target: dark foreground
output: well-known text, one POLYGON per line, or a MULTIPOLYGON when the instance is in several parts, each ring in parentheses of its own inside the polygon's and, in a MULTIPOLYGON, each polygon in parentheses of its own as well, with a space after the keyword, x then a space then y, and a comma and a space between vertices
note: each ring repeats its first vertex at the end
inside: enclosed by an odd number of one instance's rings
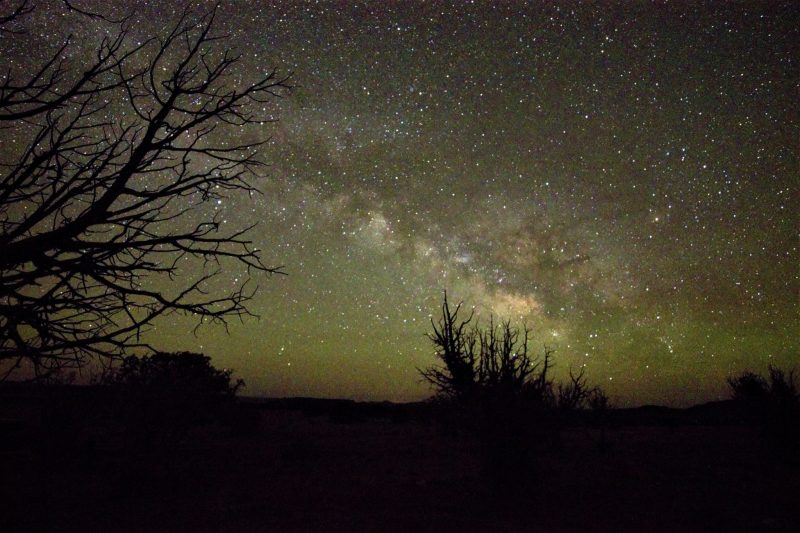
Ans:
POLYGON ((7 419, 0 460, 1 531, 197 531, 543 531, 796 531, 800 521, 800 477, 796 463, 771 456, 754 428, 731 425, 624 425, 608 430, 608 449, 598 447, 599 429, 579 426, 565 429, 561 449, 543 447, 521 486, 500 492, 483 476, 479 450, 469 435, 446 428, 430 416, 374 416, 344 417, 295 409, 242 405, 243 418, 233 427, 219 423, 175 437, 149 451, 127 443, 125 433, 102 424, 78 423, 58 429, 15 424, 7 419))

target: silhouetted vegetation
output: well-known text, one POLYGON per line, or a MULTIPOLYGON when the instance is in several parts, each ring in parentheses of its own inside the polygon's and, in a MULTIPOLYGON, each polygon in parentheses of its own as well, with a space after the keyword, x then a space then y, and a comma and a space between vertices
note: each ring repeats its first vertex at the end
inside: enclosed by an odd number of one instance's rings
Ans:
MULTIPOLYGON (((125 20, 116 20, 66 4, 77 16, 93 18, 102 36, 94 52, 72 50, 70 42, 54 49, 40 65, 5 62, 0 88, 0 131, 19 148, 2 151, 0 192, 0 378, 22 367, 41 378, 66 367, 80 367, 93 358, 121 358, 133 348, 152 348, 143 344, 141 331, 168 312, 196 317, 200 323, 219 322, 249 314, 246 304, 255 290, 242 283, 226 294, 209 293, 209 284, 228 262, 242 273, 280 271, 266 266, 246 235, 249 228, 226 229, 214 206, 229 194, 257 192, 250 183, 265 163, 258 155, 262 141, 235 141, 251 128, 258 139, 264 123, 274 121, 274 100, 289 91, 286 79, 269 70, 249 74, 239 69, 240 56, 222 48, 225 36, 213 34, 215 10, 196 17, 187 11, 167 34, 145 39, 125 20)), ((0 35, 22 33, 20 23, 36 6, 23 0, 4 7, 0 22, 0 35)))
POLYGON ((800 441, 800 395, 793 370, 788 372, 770 365, 767 378, 749 371, 744 372, 739 375, 728 378, 728 383, 735 401, 739 406, 746 422, 758 425, 767 444, 777 452, 791 454, 792 458, 799 459, 800 441))
POLYGON ((182 436, 190 429, 211 420, 223 405, 229 402, 244 385, 242 379, 231 381, 232 370, 220 370, 213 367, 209 357, 198 353, 181 352, 177 353, 156 353, 150 356, 125 358, 120 368, 107 376, 102 381, 109 392, 113 417, 125 427, 140 444, 151 447, 161 441, 173 440, 182 436))
POLYGON ((484 450, 487 474, 503 486, 523 482, 529 477, 535 453, 543 443, 555 448, 560 447, 560 430, 576 411, 593 405, 599 409, 607 407, 607 398, 599 388, 589 388, 582 368, 578 373, 570 372, 568 382, 556 383, 550 374, 553 364, 553 350, 545 347, 542 357, 531 356, 529 347, 531 331, 524 327, 519 329, 506 320, 496 324, 492 318, 484 329, 474 320, 474 313, 460 319, 461 304, 451 307, 445 293, 439 322, 431 321, 433 332, 427 335, 435 347, 435 355, 443 364, 419 370, 422 375, 460 418, 462 424, 475 430, 484 450))

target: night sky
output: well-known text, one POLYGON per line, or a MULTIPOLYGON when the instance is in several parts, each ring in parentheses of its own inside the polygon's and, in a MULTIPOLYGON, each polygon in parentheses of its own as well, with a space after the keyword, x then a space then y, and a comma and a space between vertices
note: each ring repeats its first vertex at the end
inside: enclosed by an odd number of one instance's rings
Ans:
MULTIPOLYGON (((248 395, 342 397, 377 400, 417 400, 431 394, 415 368, 433 364, 432 347, 425 337, 445 291, 486 320, 492 314, 533 328, 535 352, 547 345, 556 350, 556 375, 585 364, 588 380, 603 387, 617 405, 656 403, 683 405, 725 396, 725 378, 735 372, 800 365, 800 275, 798 258, 798 79, 799 8, 796 2, 655 2, 524 4, 520 2, 247 2, 222 3, 216 28, 231 35, 228 45, 243 52, 242 77, 272 69, 292 74, 293 94, 275 105, 277 124, 265 124, 261 136, 272 137, 266 157, 272 164, 256 184, 263 196, 234 195, 195 214, 198 219, 217 209, 232 228, 260 221, 251 235, 268 265, 282 265, 289 276, 255 276, 260 291, 249 307, 260 319, 231 324, 230 333, 209 325, 193 336, 191 319, 166 318, 149 335, 162 349, 203 351, 245 380, 248 395)), ((36 54, 18 49, 17 64, 54 50, 71 30, 81 36, 68 53, 76 63, 108 25, 51 6, 26 19, 36 54)), ((166 31, 183 8, 182 2, 76 2, 99 11, 122 13, 134 6, 133 41, 166 31)), ((220 290, 242 281, 245 273, 232 271, 220 283, 220 290)))

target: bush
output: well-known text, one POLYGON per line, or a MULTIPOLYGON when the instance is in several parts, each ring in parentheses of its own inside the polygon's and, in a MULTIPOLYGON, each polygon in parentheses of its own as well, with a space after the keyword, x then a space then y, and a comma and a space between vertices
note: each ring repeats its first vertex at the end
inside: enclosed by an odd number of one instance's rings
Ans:
POLYGON ((758 425, 767 444, 778 452, 787 452, 795 454, 800 446, 800 399, 794 371, 786 372, 770 365, 768 379, 748 371, 727 380, 732 392, 732 397, 739 405, 746 422, 758 425))
POLYGON ((241 379, 231 383, 232 370, 219 370, 213 367, 208 356, 191 352, 159 353, 149 356, 139 357, 131 356, 124 359, 121 367, 105 379, 105 384, 111 390, 113 415, 128 429, 134 432, 140 443, 150 446, 158 439, 180 436, 191 428, 206 423, 222 404, 234 398, 237 391, 245 385, 241 379))

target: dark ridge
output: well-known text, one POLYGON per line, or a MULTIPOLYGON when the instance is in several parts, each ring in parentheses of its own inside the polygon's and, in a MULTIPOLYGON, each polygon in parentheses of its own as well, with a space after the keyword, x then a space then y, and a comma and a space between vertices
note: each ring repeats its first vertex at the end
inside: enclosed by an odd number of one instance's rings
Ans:
POLYGON ((249 397, 241 397, 240 402, 245 405, 255 409, 298 411, 307 416, 326 416, 335 421, 344 423, 357 422, 379 419, 385 419, 395 421, 403 421, 415 419, 428 418, 434 407, 428 402, 419 402, 397 403, 386 401, 367 401, 361 402, 348 399, 334 399, 303 397, 277 398, 249 397))
MULTIPOLYGON (((243 409, 295 411, 309 417, 327 417, 335 422, 348 423, 366 422, 371 420, 404 421, 429 419, 437 408, 436 404, 428 401, 398 403, 387 401, 357 401, 349 399, 303 397, 274 398, 250 396, 237 397, 238 403, 243 409)), ((703 403, 686 408, 677 408, 655 405, 646 405, 638 407, 609 409, 605 416, 608 424, 614 426, 649 426, 742 425, 747 424, 748 417, 733 399, 703 403)), ((0 397, 4 406, 37 404, 54 397, 73 403, 92 403, 104 395, 103 387, 96 385, 46 385, 18 382, 7 382, 0 385, 0 397)), ((591 413, 585 410, 569 421, 575 425, 587 422, 591 413)), ((9 422, 12 417, 0 410, 0 419, 9 422)))

